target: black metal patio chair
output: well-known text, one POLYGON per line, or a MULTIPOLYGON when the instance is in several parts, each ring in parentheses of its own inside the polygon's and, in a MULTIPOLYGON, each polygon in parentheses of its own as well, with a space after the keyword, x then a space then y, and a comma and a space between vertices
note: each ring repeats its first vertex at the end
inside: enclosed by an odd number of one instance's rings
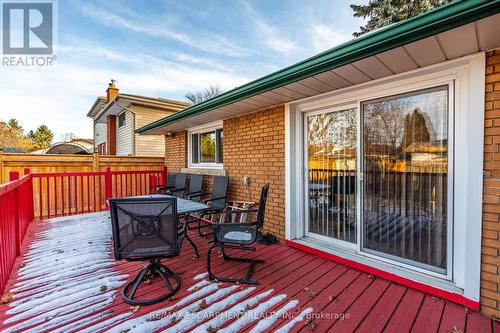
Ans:
POLYGON ((198 201, 198 203, 201 199, 201 196, 198 195, 202 193, 203 180, 204 176, 200 174, 192 174, 190 177, 188 191, 185 195, 186 198, 194 201, 198 201))
POLYGON ((166 184, 162 184, 154 185, 150 186, 150 194, 165 194, 167 190, 168 189, 175 188, 175 175, 177 174, 172 173, 168 173, 167 175, 166 184))
POLYGON ((167 194, 176 196, 183 197, 185 192, 187 177, 187 173, 175 173, 170 176, 170 173, 167 177, 167 184, 162 186, 160 185, 156 187, 157 194, 167 194), (174 177, 170 179, 169 177, 174 177))
POLYGON ((156 197, 128 198, 115 198, 109 200, 111 217, 114 254, 116 260, 139 261, 149 261, 133 280, 127 283, 122 292, 122 298, 126 303, 134 305, 150 305, 170 298, 179 290, 181 282, 180 276, 159 261, 162 259, 171 258, 179 255, 183 241, 187 232, 185 222, 180 228, 177 213, 177 198, 169 196, 156 197), (166 293, 156 298, 139 299, 136 295, 142 283, 156 277, 160 277, 167 289, 166 293))
POLYGON ((235 223, 219 223, 213 225, 213 246, 208 250, 207 259, 207 269, 210 280, 238 283, 253 284, 258 284, 257 280, 251 280, 255 264, 265 262, 262 260, 251 258, 232 257, 227 255, 225 251, 227 249, 251 251, 256 251, 255 247, 249 246, 255 243, 264 223, 265 211, 269 188, 269 184, 262 187, 258 209, 240 210, 229 210, 225 212, 228 217, 234 214, 241 214, 256 215, 256 221, 235 223), (223 260, 250 263, 244 279, 229 278, 216 276, 211 269, 211 253, 216 248, 220 248, 223 256, 223 260))
POLYGON ((223 214, 225 210, 227 202, 227 192, 229 180, 228 176, 214 176, 212 186, 211 192, 196 194, 190 197, 191 200, 197 200, 197 198, 209 206, 206 210, 200 212, 195 215, 191 215, 192 219, 187 220, 189 224, 197 223, 197 226, 193 227, 189 227, 189 229, 198 229, 199 236, 205 236, 210 234, 212 232, 202 233, 201 229, 204 228, 209 227, 217 221, 213 220, 219 215, 223 214), (208 195, 210 199, 202 199, 208 195))

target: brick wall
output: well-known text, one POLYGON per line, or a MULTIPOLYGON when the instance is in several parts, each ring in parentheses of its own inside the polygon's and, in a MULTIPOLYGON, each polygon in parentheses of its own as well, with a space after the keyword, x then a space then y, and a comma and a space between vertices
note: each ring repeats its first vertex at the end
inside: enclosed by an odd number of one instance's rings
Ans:
POLYGON ((187 131, 176 132, 175 136, 165 136, 165 162, 169 172, 179 172, 183 168, 187 167, 187 131))
POLYGON ((107 116, 107 135, 106 139, 107 149, 107 155, 116 155, 116 116, 112 115, 108 115, 110 116, 107 116))
POLYGON ((485 125, 484 170, 483 210, 482 251, 481 276, 481 311, 500 319, 500 236, 500 114, 500 49, 487 52, 486 67, 485 125))
POLYGON ((227 120, 223 123, 224 137, 223 155, 224 159, 224 168, 230 178, 229 195, 240 199, 258 201, 261 187, 266 183, 270 182, 270 191, 267 204, 265 224, 265 230, 274 234, 283 241, 285 233, 284 221, 285 215, 284 191, 285 163, 284 106, 277 107, 227 120), (246 176, 251 176, 251 182, 249 186, 243 184, 242 178, 246 176))

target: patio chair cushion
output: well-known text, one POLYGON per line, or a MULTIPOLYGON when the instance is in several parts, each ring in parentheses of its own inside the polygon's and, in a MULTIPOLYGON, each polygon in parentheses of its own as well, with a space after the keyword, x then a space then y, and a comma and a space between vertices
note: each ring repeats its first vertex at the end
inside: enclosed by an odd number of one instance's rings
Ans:
POLYGON ((222 243, 245 244, 250 244, 254 242, 256 235, 256 231, 255 227, 242 227, 237 225, 239 224, 235 222, 234 227, 228 227, 220 228, 216 234, 217 241, 222 243))

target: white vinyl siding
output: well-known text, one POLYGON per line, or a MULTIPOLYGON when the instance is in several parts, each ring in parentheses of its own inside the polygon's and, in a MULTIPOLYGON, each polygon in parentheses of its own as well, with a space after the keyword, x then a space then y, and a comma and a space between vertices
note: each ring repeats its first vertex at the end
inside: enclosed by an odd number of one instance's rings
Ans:
POLYGON ((132 113, 128 111, 124 111, 125 113, 125 123, 122 127, 118 127, 118 116, 116 119, 117 123, 116 128, 117 126, 116 132, 117 130, 116 137, 116 155, 121 156, 129 156, 134 154, 133 149, 134 117, 132 113))
MULTIPOLYGON (((165 156, 165 139, 164 135, 143 135, 135 134, 135 156, 165 156)), ((134 106, 133 110, 134 110, 136 119, 135 124, 136 129, 163 118, 173 113, 173 112, 158 111, 134 106)))
POLYGON ((99 144, 105 143, 107 139, 107 125, 104 123, 96 123, 94 126, 94 143, 96 148, 99 144))

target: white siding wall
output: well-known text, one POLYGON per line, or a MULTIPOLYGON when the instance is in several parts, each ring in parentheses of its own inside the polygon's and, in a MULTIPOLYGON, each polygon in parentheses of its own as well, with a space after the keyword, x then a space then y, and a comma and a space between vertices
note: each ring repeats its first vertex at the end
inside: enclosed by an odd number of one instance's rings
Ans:
POLYGON ((116 121, 117 134, 116 137, 116 155, 121 156, 126 156, 133 155, 134 135, 133 136, 134 127, 133 122, 134 124, 134 115, 128 111, 124 111, 126 116, 125 117, 125 124, 121 127, 119 127, 119 117, 117 114, 116 121))
POLYGON ((94 144, 96 148, 99 144, 105 143, 107 139, 107 125, 104 123, 96 123, 94 126, 94 144))
MULTIPOLYGON (((135 152, 136 156, 165 156, 165 137, 162 135, 143 135, 135 134, 135 145, 136 149, 135 152)), ((157 111, 149 109, 142 108, 136 107, 133 109, 136 115, 136 124, 135 122, 136 129, 146 125, 154 121, 158 120, 167 116, 174 112, 157 111)))

